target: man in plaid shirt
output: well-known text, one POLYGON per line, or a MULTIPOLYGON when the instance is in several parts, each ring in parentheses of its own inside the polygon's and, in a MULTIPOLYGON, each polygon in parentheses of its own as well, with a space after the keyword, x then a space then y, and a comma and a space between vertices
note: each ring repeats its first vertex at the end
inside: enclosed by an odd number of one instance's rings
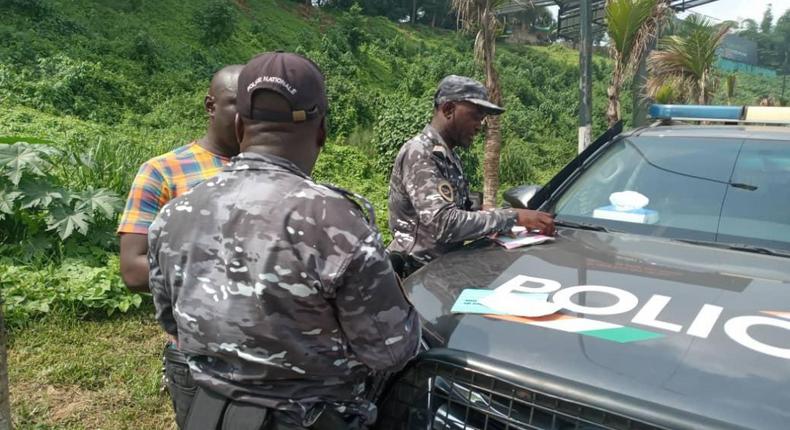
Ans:
MULTIPOLYGON (((147 238, 149 227, 159 211, 167 202, 220 172, 233 156, 238 155, 239 147, 235 133, 236 99, 237 81, 242 65, 232 65, 222 69, 214 75, 204 105, 209 117, 209 124, 206 134, 200 139, 149 160, 140 167, 132 185, 121 221, 117 231, 120 236, 120 266, 122 279, 129 289, 136 292, 148 292, 149 268, 147 257, 148 245, 147 238)), ((173 402, 177 423, 181 426, 187 414, 192 397, 196 389, 184 357, 177 348, 175 341, 171 339, 166 346, 164 355, 165 371, 165 380, 173 402)))

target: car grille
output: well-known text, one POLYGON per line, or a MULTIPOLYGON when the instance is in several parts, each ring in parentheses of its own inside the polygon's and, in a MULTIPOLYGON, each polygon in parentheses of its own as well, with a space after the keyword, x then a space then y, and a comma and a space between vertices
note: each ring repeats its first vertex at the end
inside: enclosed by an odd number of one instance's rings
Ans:
POLYGON ((417 361, 391 384, 390 389, 379 405, 378 430, 422 429, 475 430, 656 430, 661 428, 620 415, 568 401, 517 386, 480 370, 432 359, 423 359, 417 361))

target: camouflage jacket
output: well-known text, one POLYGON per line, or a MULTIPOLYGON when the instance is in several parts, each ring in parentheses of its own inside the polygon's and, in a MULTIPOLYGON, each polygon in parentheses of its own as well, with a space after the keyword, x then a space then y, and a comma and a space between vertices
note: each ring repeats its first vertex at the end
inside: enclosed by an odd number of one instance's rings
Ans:
POLYGON ((393 251, 409 254, 420 263, 424 264, 444 253, 460 247, 464 241, 477 239, 491 233, 507 231, 516 223, 516 213, 511 210, 477 211, 468 210, 471 206, 468 183, 464 175, 460 159, 454 151, 450 149, 436 130, 429 124, 421 133, 404 144, 396 158, 390 180, 389 195, 389 226, 393 233, 393 240, 389 247, 393 251))
POLYGON ((293 419, 303 419, 305 413, 318 403, 330 404, 349 415, 358 415, 368 420, 375 419, 375 407, 363 398, 366 393, 366 379, 374 372, 398 371, 417 352, 420 334, 419 317, 401 290, 372 219, 365 220, 363 205, 373 217, 371 205, 360 197, 353 199, 344 191, 317 184, 291 162, 278 157, 244 153, 233 159, 223 172, 168 203, 160 213, 149 231, 150 286, 156 309, 156 317, 167 333, 176 336, 199 385, 239 401, 292 412, 293 419))

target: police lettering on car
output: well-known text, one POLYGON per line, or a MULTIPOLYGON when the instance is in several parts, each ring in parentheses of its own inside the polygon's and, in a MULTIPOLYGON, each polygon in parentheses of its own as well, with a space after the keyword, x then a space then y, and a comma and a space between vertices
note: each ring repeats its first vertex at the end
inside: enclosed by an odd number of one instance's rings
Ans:
POLYGON ((758 315, 739 315, 731 317, 720 324, 724 307, 706 303, 699 306, 687 325, 662 319, 661 314, 673 301, 672 297, 654 293, 642 304, 635 294, 620 288, 598 285, 578 285, 563 288, 556 280, 518 274, 493 290, 492 296, 500 296, 503 303, 515 303, 526 308, 519 310, 524 312, 531 306, 539 306, 539 312, 530 314, 531 317, 545 318, 541 320, 503 318, 512 321, 538 325, 567 332, 569 327, 567 315, 556 313, 561 310, 586 315, 575 319, 574 333, 606 329, 621 329, 623 326, 586 318, 586 316, 611 316, 636 311, 631 320, 633 324, 659 330, 655 332, 631 329, 631 340, 646 340, 662 337, 661 332, 681 333, 706 340, 717 325, 721 325, 728 338, 742 346, 765 355, 790 360, 790 349, 784 345, 776 345, 749 334, 749 329, 755 327, 769 327, 790 332, 790 311, 757 310, 758 315), (574 301, 575 297, 593 293, 609 297, 605 306, 582 305, 574 301), (518 301, 521 294, 543 294, 554 293, 549 303, 529 299, 518 301), (552 324, 551 315, 564 319, 563 324, 552 324))

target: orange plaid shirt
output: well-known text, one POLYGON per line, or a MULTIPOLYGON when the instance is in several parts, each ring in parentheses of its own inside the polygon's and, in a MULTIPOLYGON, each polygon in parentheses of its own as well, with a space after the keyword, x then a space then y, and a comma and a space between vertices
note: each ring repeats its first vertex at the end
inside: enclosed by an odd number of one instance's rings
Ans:
POLYGON ((126 233, 147 234, 150 226, 159 211, 167 202, 192 188, 201 182, 218 174, 230 159, 210 152, 199 146, 196 141, 167 153, 151 159, 141 166, 133 182, 117 233, 126 233))

